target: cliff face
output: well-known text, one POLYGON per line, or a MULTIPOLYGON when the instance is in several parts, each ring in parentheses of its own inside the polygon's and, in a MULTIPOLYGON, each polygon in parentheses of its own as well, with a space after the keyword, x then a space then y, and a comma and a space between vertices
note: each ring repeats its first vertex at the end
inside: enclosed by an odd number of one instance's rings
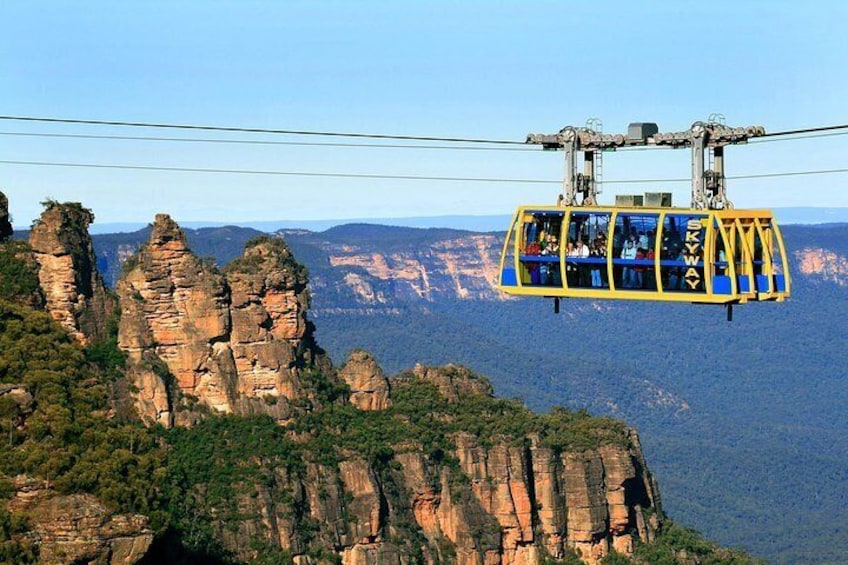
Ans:
POLYGON ((217 413, 267 413, 282 421, 291 417, 291 402, 301 396, 299 368, 308 363, 328 364, 328 360, 313 342, 311 324, 305 319, 308 302, 305 273, 281 241, 268 238, 247 248, 242 258, 234 262, 224 275, 189 251, 183 232, 167 215, 157 215, 149 243, 141 249, 134 265, 117 284, 122 313, 119 329, 119 346, 129 355, 131 379, 137 390, 136 405, 143 419, 168 426, 189 424, 196 419, 196 411, 189 409, 195 403, 217 413))
POLYGON ((39 282, 46 299, 46 310, 83 345, 107 337, 108 329, 107 325, 114 307, 96 267, 96 261, 88 228, 94 217, 92 213, 77 203, 56 203, 50 202, 32 229, 29 242, 39 267, 39 282))
MULTIPOLYGON (((637 539, 649 544, 662 518, 661 506, 655 482, 647 470, 636 433, 622 428, 614 440, 572 449, 559 448, 544 434, 482 436, 462 430, 449 433, 449 452, 431 451, 414 442, 401 442, 377 458, 363 457, 361 453, 347 452, 336 464, 321 460, 327 453, 311 451, 307 440, 303 468, 298 472, 265 468, 269 476, 242 489, 235 505, 237 515, 247 517, 229 528, 222 523, 215 527, 226 548, 248 563, 257 557, 255 547, 277 547, 286 550, 299 563, 324 563, 324 559, 313 560, 316 548, 330 549, 347 565, 387 563, 538 564, 575 552, 587 564, 597 564, 613 550, 631 556, 637 539)), ((397 381, 392 388, 433 387, 441 399, 436 419, 451 421, 451 406, 462 412, 461 402, 484 405, 493 400, 487 381, 459 367, 419 368, 397 381)), ((360 351, 345 366, 369 364, 360 351)), ((227 512, 217 505, 207 510, 217 516, 227 512)), ((392 402, 389 414, 398 407, 392 402)))
POLYGON ((85 494, 59 495, 41 481, 21 476, 14 480, 15 493, 6 506, 10 512, 27 515, 30 528, 26 535, 28 541, 38 547, 39 563, 45 565, 60 565, 70 563, 93 563, 114 565, 135 563, 145 555, 153 540, 153 533, 145 516, 112 513, 93 496, 85 494))
POLYGON ((409 297, 430 301, 447 296, 463 299, 476 298, 500 298, 500 294, 492 291, 497 279, 500 248, 494 235, 470 234, 466 237, 441 240, 428 247, 384 253, 371 250, 361 245, 326 245, 330 266, 346 270, 345 283, 364 303, 383 303, 389 298, 379 288, 379 283, 394 281, 394 294, 400 298, 409 297))
POLYGON ((805 247, 795 251, 795 262, 800 273, 811 278, 834 283, 841 287, 848 286, 848 257, 830 249, 805 247))
POLYGON ((402 228, 383 228, 376 226, 360 226, 367 238, 354 226, 347 226, 319 234, 294 230, 281 232, 299 249, 310 256, 311 286, 316 295, 327 293, 339 296, 334 302, 348 309, 385 311, 405 302, 415 303, 445 300, 503 300, 508 299, 496 290, 502 240, 500 236, 447 230, 409 230, 402 228))
POLYGON ((362 410, 383 410, 389 407, 390 384, 376 360, 368 352, 358 350, 351 353, 346 363, 339 371, 339 377, 350 387, 350 403, 362 410))

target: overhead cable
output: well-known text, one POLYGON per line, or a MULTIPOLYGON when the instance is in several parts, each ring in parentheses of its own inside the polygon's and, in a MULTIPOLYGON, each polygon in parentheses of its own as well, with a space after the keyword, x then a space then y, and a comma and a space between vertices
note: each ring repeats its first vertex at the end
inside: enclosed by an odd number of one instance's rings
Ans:
POLYGON ((822 132, 848 129, 848 124, 842 124, 840 125, 835 125, 788 130, 767 133, 757 137, 770 137, 794 135, 801 134, 822 132))
MULTIPOLYGON (((109 164, 57 162, 10 160, 0 160, 0 164, 13 165, 107 169, 224 174, 263 175, 345 178, 425 181, 468 182, 526 184, 562 184, 560 180, 485 177, 423 176, 421 175, 394 175, 370 173, 333 173, 302 171, 289 171, 246 169, 229 169, 109 164)), ((848 167, 837 169, 828 169, 728 176, 727 180, 746 179, 757 179, 809 175, 835 174, 848 173, 848 167)), ((691 182, 690 178, 658 178, 656 179, 633 179, 605 180, 603 184, 647 184, 691 182)))
POLYGON ((0 120, 32 122, 115 126, 193 130, 247 133, 279 134, 313 136, 400 140, 415 141, 434 141, 464 143, 478 143, 508 145, 525 145, 524 141, 499 140, 468 138, 380 134, 322 131, 296 130, 216 126, 188 124, 176 124, 145 122, 98 120, 21 116, 8 116, 0 115, 0 120))
POLYGON ((382 143, 307 142, 291 141, 229 139, 165 137, 83 134, 41 133, 10 131, 0 131, 0 135, 27 137, 88 139, 145 141, 166 142, 182 142, 259 145, 308 146, 333 147, 374 148, 441 150, 496 151, 537 152, 537 149, 529 146, 525 147, 515 147, 497 146, 489 147, 484 145, 466 146, 452 145, 411 145, 382 143))
MULTIPOLYGON (((90 125, 196 130, 228 132, 277 134, 361 138, 418 141, 430 142, 434 141, 510 145, 525 145, 524 141, 450 137, 422 136, 323 131, 272 129, 249 127, 235 127, 192 124, 177 124, 153 122, 143 122, 116 120, 102 120, 23 116, 0 115, 0 120, 11 121, 90 125)), ((848 124, 832 125, 779 131, 768 133, 758 137, 775 137, 840 130, 848 130, 848 124)))

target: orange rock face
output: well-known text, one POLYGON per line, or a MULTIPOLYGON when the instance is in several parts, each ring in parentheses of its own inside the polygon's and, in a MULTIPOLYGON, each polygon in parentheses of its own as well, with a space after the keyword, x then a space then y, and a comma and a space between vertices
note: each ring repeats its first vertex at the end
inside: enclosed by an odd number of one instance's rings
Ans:
MULTIPOLYGON (((408 497, 408 509, 432 553, 441 562, 472 564, 538 564, 550 557, 563 558, 569 550, 575 552, 585 564, 598 565, 613 549, 622 555, 632 555, 636 538, 650 542, 658 522, 645 519, 641 510, 651 510, 656 517, 662 514, 657 487, 647 470, 636 433, 631 431, 627 445, 606 445, 595 449, 560 453, 539 445, 535 437, 527 437, 523 442, 483 443, 473 435, 462 433, 453 438, 458 470, 435 466, 421 451, 400 451, 393 458, 399 466, 396 477, 408 497), (450 555, 441 553, 447 546, 452 548, 450 555)), ((387 544, 381 535, 371 529, 378 515, 384 531, 390 531, 400 509, 389 504, 379 515, 378 502, 386 497, 384 483, 360 464, 343 463, 338 470, 350 501, 347 509, 357 515, 353 546, 344 552, 343 562, 364 563, 387 544)), ((481 382, 463 369, 451 366, 442 368, 418 367, 411 374, 438 386, 442 394, 458 403, 475 394, 489 394, 481 382)))
POLYGON ((416 297, 428 301, 443 297, 463 299, 487 299, 502 300, 506 297, 496 290, 500 255, 502 243, 497 235, 475 234, 466 237, 446 239, 426 248, 403 250, 385 254, 373 251, 362 245, 325 245, 331 266, 346 269, 363 269, 367 277, 352 271, 344 275, 343 282, 354 294, 360 303, 378 305, 400 296, 416 297), (394 296, 387 296, 384 291, 375 289, 371 281, 393 281, 394 296))
POLYGON ((267 413, 281 420, 289 417, 289 401, 298 397, 301 392, 296 365, 298 361, 326 361, 312 341, 310 327, 306 319, 308 300, 305 276, 282 242, 269 239, 248 247, 242 257, 229 266, 225 274, 198 258, 188 249, 183 231, 166 215, 157 215, 149 243, 140 250, 135 264, 118 283, 122 314, 119 330, 119 346, 127 352, 136 390, 136 405, 144 420, 170 425, 191 424, 195 416, 188 409, 194 401, 219 413, 267 413))
POLYGON ((84 345, 107 337, 107 327, 114 305, 106 292, 104 284, 96 268, 96 261, 88 228, 94 217, 90 211, 75 203, 49 203, 30 233, 30 245, 39 267, 39 282, 46 299, 46 309, 68 332, 84 345))
POLYGON ((145 555, 153 540, 153 532, 149 527, 147 517, 141 515, 113 514, 94 496, 87 494, 59 495, 44 486, 43 482, 21 476, 14 480, 16 492, 7 505, 11 513, 26 513, 32 534, 39 547, 39 562, 48 565, 59 565, 69 563, 101 563, 111 565, 136 563, 145 555))
POLYGON ((848 285, 848 258, 833 251, 821 248, 817 249, 805 248, 795 252, 796 265, 803 275, 820 278, 821 280, 835 283, 843 287, 848 285))
POLYGON ((350 403, 362 410, 384 410, 390 405, 389 394, 390 389, 388 380, 374 358, 365 351, 353 351, 347 361, 339 371, 339 377, 349 385, 351 391, 350 396, 350 403))

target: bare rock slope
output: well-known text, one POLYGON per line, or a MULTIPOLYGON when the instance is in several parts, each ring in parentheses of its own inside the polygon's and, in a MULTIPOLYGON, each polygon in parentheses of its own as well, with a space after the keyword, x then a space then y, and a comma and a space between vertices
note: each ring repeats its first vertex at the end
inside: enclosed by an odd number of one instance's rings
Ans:
POLYGON ((312 327, 306 318, 308 295, 304 270, 292 258, 282 239, 263 238, 248 245, 242 258, 233 262, 223 274, 214 265, 193 255, 179 226, 167 215, 157 215, 149 242, 142 248, 117 286, 121 307, 119 346, 129 355, 131 379, 137 391, 136 406, 143 419, 168 426, 192 423, 197 413, 189 408, 196 405, 215 413, 267 413, 282 421, 291 418, 291 401, 300 397, 300 369, 306 364, 329 364, 312 338, 312 327))
POLYGON ((39 267, 39 282, 46 299, 46 308, 53 318, 68 330, 80 343, 85 344, 103 339, 107 336, 109 322, 114 305, 96 268, 96 261, 88 228, 94 217, 91 211, 76 203, 66 203, 48 202, 43 213, 31 230, 29 243, 39 267))

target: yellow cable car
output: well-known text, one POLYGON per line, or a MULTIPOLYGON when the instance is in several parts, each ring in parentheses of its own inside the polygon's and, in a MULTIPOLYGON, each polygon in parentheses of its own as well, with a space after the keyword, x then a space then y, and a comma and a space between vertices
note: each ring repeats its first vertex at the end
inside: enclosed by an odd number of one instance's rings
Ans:
POLYGON ((502 253, 498 289, 512 295, 554 297, 557 311, 560 298, 595 298, 722 304, 728 306, 728 320, 732 315, 732 305, 756 301, 784 301, 790 294, 788 259, 780 230, 771 212, 764 210, 734 210, 724 194, 723 148, 726 144, 743 142, 750 136, 764 134, 762 128, 727 128, 719 124, 695 124, 691 130, 678 134, 658 134, 654 124, 631 124, 628 137, 599 135, 592 130, 567 128, 554 136, 529 136, 528 141, 566 149, 566 170, 573 169, 575 151, 586 152, 585 174, 567 175, 558 206, 520 206, 513 217, 502 253), (650 206, 642 206, 642 197, 620 196, 617 207, 596 205, 595 169, 607 141, 618 147, 632 145, 662 145, 662 139, 674 140, 673 147, 693 145, 693 195, 691 208, 671 208, 669 193, 645 194, 650 206), (697 163, 705 147, 716 170, 700 171, 697 163))

